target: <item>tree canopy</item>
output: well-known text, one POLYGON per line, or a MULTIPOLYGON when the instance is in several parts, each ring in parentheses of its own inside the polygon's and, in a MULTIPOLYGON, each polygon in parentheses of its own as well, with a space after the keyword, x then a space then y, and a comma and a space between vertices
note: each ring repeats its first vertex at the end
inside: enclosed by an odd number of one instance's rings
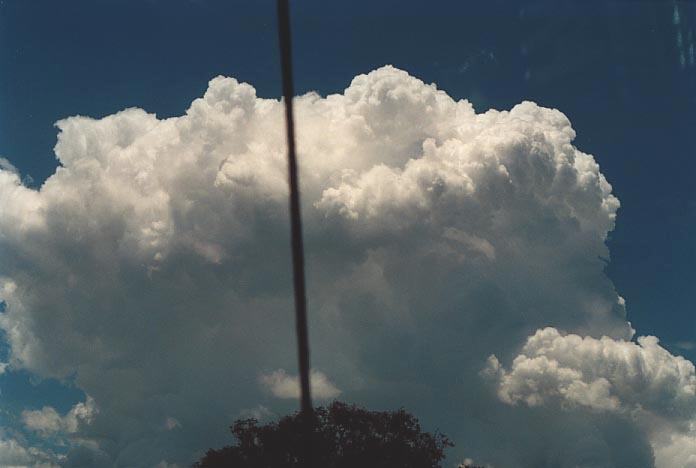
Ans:
MULTIPOLYGON (((378 466, 382 468, 439 468, 444 457, 444 450, 454 445, 445 435, 437 431, 433 434, 422 431, 418 420, 403 409, 387 412, 369 411, 360 407, 339 402, 335 402, 327 407, 317 407, 311 419, 312 431, 312 453, 315 466, 326 468, 349 468, 378 466)), ((303 465, 303 417, 299 412, 276 421, 261 425, 255 418, 236 420, 230 428, 236 444, 217 449, 210 449, 201 460, 193 466, 200 468, 224 467, 229 468, 298 468, 303 465)))

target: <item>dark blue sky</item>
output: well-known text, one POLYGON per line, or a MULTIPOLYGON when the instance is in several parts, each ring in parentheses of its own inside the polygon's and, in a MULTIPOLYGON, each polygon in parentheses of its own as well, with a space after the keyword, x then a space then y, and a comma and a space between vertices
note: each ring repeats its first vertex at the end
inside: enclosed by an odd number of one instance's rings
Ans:
MULTIPOLYGON (((622 204, 616 229, 609 242, 613 257, 607 271, 628 303, 629 319, 640 334, 655 334, 673 351, 695 360, 696 350, 678 349, 675 343, 696 340, 695 300, 696 222, 695 160, 696 78, 693 56, 696 7, 693 3, 661 1, 493 1, 477 2, 367 1, 335 2, 296 0, 292 4, 297 92, 316 90, 323 94, 341 91, 355 75, 390 63, 442 88, 455 98, 469 98, 480 112, 492 107, 507 109, 524 99, 560 109, 569 117, 578 134, 576 146, 596 157, 622 204)), ((260 96, 279 96, 280 88, 275 25, 275 1, 74 0, 69 2, 0 0, 0 152, 38 185, 55 170, 56 162, 52 150, 56 137, 55 120, 77 114, 100 117, 134 105, 163 116, 181 115, 193 98, 201 96, 210 78, 221 73, 253 84, 260 96)))

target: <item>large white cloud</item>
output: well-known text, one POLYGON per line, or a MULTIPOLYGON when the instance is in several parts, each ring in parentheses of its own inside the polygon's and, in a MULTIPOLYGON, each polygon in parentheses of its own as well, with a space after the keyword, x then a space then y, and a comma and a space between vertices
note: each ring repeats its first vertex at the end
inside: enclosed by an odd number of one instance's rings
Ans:
MULTIPOLYGON (((312 92, 296 99, 311 320, 312 360, 343 398, 381 409, 404 406, 419 415, 428 427, 438 426, 458 442, 452 457, 469 457, 498 466, 539 466, 542 459, 562 466, 652 466, 653 454, 649 438, 635 421, 585 405, 571 411, 506 405, 478 374, 491 353, 508 363, 537 328, 554 327, 584 336, 629 340, 634 332, 625 318, 624 303, 603 271, 608 252, 604 242, 613 225, 619 204, 593 157, 572 146, 575 133, 563 113, 525 102, 508 111, 477 113, 467 101, 459 101, 395 68, 385 67, 354 79, 344 93, 322 97, 312 92)), ((285 148, 282 106, 278 100, 257 98, 252 86, 219 76, 180 118, 161 119, 135 108, 97 120, 77 116, 60 121, 56 153, 61 165, 38 191, 25 187, 16 171, 0 167, 0 297, 7 305, 0 322, 11 348, 11 365, 45 377, 72 378, 100 408, 90 424, 80 424, 77 435, 86 443, 67 457, 66 465, 152 466, 160 462, 185 463, 208 447, 226 443, 225 427, 249 408, 264 408, 281 415, 296 405, 258 392, 258 376, 295 366, 287 219, 285 148)), ((587 398, 611 406, 602 383, 589 385, 587 398)))

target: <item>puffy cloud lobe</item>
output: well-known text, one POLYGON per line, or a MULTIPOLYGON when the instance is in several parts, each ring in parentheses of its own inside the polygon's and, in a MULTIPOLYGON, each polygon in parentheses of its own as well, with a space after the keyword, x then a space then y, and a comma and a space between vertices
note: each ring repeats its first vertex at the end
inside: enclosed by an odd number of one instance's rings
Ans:
POLYGON ((636 343, 628 341, 619 341, 606 337, 598 339, 570 334, 564 335, 554 328, 548 328, 538 331, 528 339, 521 352, 513 361, 509 372, 501 369, 494 355, 490 361, 491 368, 502 373, 498 389, 500 398, 509 403, 525 402, 531 405, 543 404, 549 399, 562 399, 570 402, 600 409, 620 409, 621 405, 629 409, 639 407, 674 417, 696 411, 696 377, 693 364, 682 357, 673 355, 659 345, 658 339, 651 336, 639 337, 636 343))
POLYGON ((73 434, 78 431, 80 424, 89 424, 97 411, 93 399, 89 398, 85 402, 76 404, 65 416, 61 416, 53 407, 46 406, 39 410, 26 410, 22 412, 22 419, 25 426, 30 430, 39 432, 45 435, 50 435, 73 434))
MULTIPOLYGON (((281 369, 260 376, 259 381, 265 387, 276 397, 286 399, 299 399, 300 395, 300 386, 299 377, 288 375, 285 371, 281 369)), ((316 370, 312 370, 310 376, 310 384, 312 397, 319 400, 336 398, 342 392, 333 384, 329 380, 322 372, 316 370)))
POLYGON ((5 158, 1 157, 0 158, 0 169, 7 172, 18 174, 19 171, 17 169, 10 161, 5 158))
POLYGON ((561 333, 554 328, 544 328, 528 338, 519 355, 513 360, 509 370, 505 369, 494 355, 490 357, 484 374, 495 379, 499 398, 512 406, 521 403, 531 406, 557 405, 566 409, 581 406, 597 411, 622 412, 631 418, 650 435, 659 467, 689 467, 696 458, 696 444, 693 444, 696 424, 696 372, 693 364, 682 357, 673 355, 659 345, 658 339, 652 336, 638 337, 637 342, 616 340, 608 337, 595 338, 561 333))
MULTIPOLYGON (((343 93, 322 97, 313 92, 295 99, 307 254, 313 364, 324 370, 345 398, 383 409, 398 402, 460 441, 456 454, 499 465, 525 460, 533 467, 542 448, 520 439, 518 427, 534 415, 502 405, 478 379, 477 373, 490 353, 508 359, 534 329, 550 326, 590 336, 629 340, 634 332, 626 321, 624 304, 604 274, 607 234, 613 227, 619 204, 593 157, 572 146, 575 133, 563 113, 525 102, 508 111, 475 112, 472 106, 391 66, 355 78, 343 93), (481 417, 476 411, 486 411, 486 421, 505 434, 504 443, 465 421, 481 417)), ((75 376, 75 383, 92 397, 101 411, 75 434, 91 442, 72 451, 65 466, 151 466, 162 460, 185 464, 207 447, 226 444, 226 426, 246 408, 267 407, 278 415, 295 408, 290 402, 258 394, 258 371, 295 366, 287 219, 285 143, 281 102, 256 97, 254 88, 230 78, 216 77, 182 117, 163 119, 134 108, 100 119, 73 117, 60 121, 56 153, 61 165, 38 191, 24 186, 16 172, 0 168, 0 297, 7 305, 0 322, 11 348, 10 364, 45 377, 75 376), (167 417, 181 425, 168 431, 167 417)), ((590 427, 597 421, 572 419, 559 412, 545 415, 536 435, 572 465, 575 455, 552 425, 590 427)), ((604 445, 608 432, 589 431, 594 446, 604 445)), ((608 447, 598 457, 612 460, 625 455, 608 447)), ((598 383, 591 390, 599 401, 605 389, 598 383)))
POLYGON ((595 230, 602 237, 612 226, 619 201, 610 194, 611 188, 599 171, 592 157, 578 152, 569 143, 575 136, 569 123, 562 114, 526 102, 515 107, 511 112, 487 113, 488 126, 469 128, 463 136, 472 139, 463 145, 461 140, 442 135, 439 143, 434 137, 423 140, 422 157, 409 159, 402 168, 379 164, 357 176, 325 190, 316 206, 327 214, 336 213, 351 219, 363 218, 368 221, 381 217, 380 225, 391 228, 400 227, 404 223, 417 223, 442 208, 453 209, 470 209, 480 215, 484 210, 496 211, 496 205, 506 196, 514 196, 517 203, 527 201, 533 197, 558 217, 574 219, 582 228, 595 230), (500 198, 490 196, 497 190, 500 198), (528 158, 518 158, 519 154, 526 154, 528 158))
POLYGON ((656 466, 661 467, 688 468, 696 468, 696 426, 692 423, 689 431, 685 433, 680 431, 668 432, 659 436, 655 443, 655 452, 656 466))
POLYGON ((181 427, 181 425, 178 420, 175 419, 175 418, 169 417, 165 419, 164 427, 168 430, 173 430, 181 427))
MULTIPOLYGON (((81 438, 77 433, 83 428, 91 423, 94 417, 98 412, 93 399, 88 397, 85 401, 75 404, 65 415, 61 415, 54 407, 46 406, 39 410, 26 410, 21 413, 21 420, 27 430, 39 436, 45 444, 55 447, 92 450, 97 448, 94 441, 81 438)), ((24 451, 23 466, 40 467, 52 467, 63 466, 65 459, 65 453, 59 454, 33 447, 21 447, 24 451)), ((17 444, 16 440, 12 439, 8 441, 17 444)))
POLYGON ((21 445, 14 439, 4 439, 0 441, 0 462, 5 466, 26 466, 33 461, 33 457, 31 457, 27 449, 21 445))
POLYGON ((30 447, 13 437, 0 437, 0 466, 8 468, 55 468, 59 465, 56 462, 60 460, 51 453, 48 453, 34 447, 30 447))

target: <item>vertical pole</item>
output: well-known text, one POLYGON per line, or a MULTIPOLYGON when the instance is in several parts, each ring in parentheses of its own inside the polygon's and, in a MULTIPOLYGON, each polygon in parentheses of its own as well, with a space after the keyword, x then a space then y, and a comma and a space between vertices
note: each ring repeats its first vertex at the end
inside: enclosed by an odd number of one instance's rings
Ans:
POLYGON ((277 0, 278 26, 286 126, 288 153, 288 163, 290 198, 291 236, 296 326, 301 393, 301 416, 304 423, 304 438, 305 466, 312 467, 311 450, 312 418, 313 412, 310 391, 310 371, 305 277, 299 189, 294 126, 293 103, 294 90, 292 73, 290 24, 288 0, 277 0))

